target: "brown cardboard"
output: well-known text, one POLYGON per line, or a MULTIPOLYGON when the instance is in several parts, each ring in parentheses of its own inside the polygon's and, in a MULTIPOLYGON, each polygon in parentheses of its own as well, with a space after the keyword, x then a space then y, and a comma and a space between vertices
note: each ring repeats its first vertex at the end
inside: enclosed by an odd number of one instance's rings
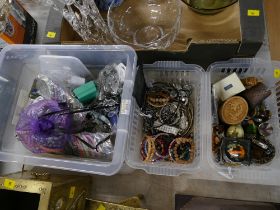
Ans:
POLYGON ((270 47, 270 51, 272 60, 280 60, 280 35, 279 37, 280 31, 280 12, 279 14, 280 8, 280 1, 278 0, 265 0, 264 2, 266 13, 265 11, 267 22, 268 34, 270 47))
MULTIPOLYGON (((241 36, 240 13, 239 4, 237 3, 227 8, 223 12, 213 15, 203 15, 196 13, 189 9, 187 5, 182 2, 182 10, 181 27, 179 32, 175 41, 167 50, 170 51, 186 51, 190 43, 208 44, 211 43, 236 43, 238 44, 241 40, 241 36)), ((98 43, 87 43, 83 42, 76 32, 73 32, 72 28, 64 19, 62 23, 61 38, 61 44, 100 44, 98 43)))
POLYGON ((193 12, 188 6, 184 4, 183 7, 181 23, 181 28, 174 43, 170 48, 170 50, 182 51, 186 51, 186 43, 190 42, 203 44, 204 43, 226 43, 224 42, 233 43, 237 43, 241 40, 241 36, 239 6, 238 4, 233 4, 235 5, 229 7, 222 12, 214 15, 203 15, 193 12))

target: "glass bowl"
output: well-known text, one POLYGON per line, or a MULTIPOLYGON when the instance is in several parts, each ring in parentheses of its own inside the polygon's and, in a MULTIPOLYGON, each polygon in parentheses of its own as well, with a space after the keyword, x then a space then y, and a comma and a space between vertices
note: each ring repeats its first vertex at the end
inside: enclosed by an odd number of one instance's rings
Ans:
POLYGON ((176 0, 124 0, 120 5, 119 0, 114 0, 108 10, 107 19, 110 32, 115 42, 119 44, 125 44, 130 45, 135 48, 154 49, 164 49, 170 46, 174 41, 180 27, 181 11, 180 1, 176 0))
POLYGON ((183 0, 190 8, 196 12, 203 14, 215 14, 222 11, 226 8, 232 5, 238 1, 239 0, 183 0))

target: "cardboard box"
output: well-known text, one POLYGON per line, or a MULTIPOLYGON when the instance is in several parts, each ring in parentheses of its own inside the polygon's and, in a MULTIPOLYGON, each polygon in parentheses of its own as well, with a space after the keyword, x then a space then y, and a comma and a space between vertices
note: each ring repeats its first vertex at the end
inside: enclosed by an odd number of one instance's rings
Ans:
MULTIPOLYGON (((181 28, 175 41, 167 50, 137 50, 138 58, 138 63, 152 63, 159 60, 181 60, 187 63, 194 63, 206 67, 210 64, 216 61, 226 60, 235 57, 254 57, 263 43, 265 31, 265 24, 262 0, 243 0, 226 9, 222 12, 214 15, 203 15, 195 13, 182 2, 183 9, 181 23, 181 28)), ((70 26, 57 11, 51 10, 43 43, 48 44, 55 44, 59 43, 66 44, 98 44, 96 43, 84 43, 74 30, 70 26), (49 32, 54 32, 57 37, 48 37, 49 32)))

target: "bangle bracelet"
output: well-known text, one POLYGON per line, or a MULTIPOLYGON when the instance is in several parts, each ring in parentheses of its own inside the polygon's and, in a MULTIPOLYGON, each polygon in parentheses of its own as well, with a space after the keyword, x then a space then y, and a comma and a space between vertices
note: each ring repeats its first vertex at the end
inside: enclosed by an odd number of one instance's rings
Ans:
POLYGON ((171 160, 175 161, 176 163, 183 164, 187 164, 192 162, 194 158, 194 144, 193 139, 189 138, 177 138, 173 140, 169 147, 169 152, 171 160))
POLYGON ((153 159, 155 152, 155 147, 154 138, 150 136, 145 136, 141 144, 141 152, 142 160, 146 162, 151 161, 153 161, 153 159))
POLYGON ((161 159, 165 159, 165 161, 168 157, 169 156, 168 151, 169 141, 166 141, 166 139, 159 138, 162 137, 170 137, 170 134, 165 133, 161 133, 159 134, 154 137, 155 149, 155 155, 161 159))
POLYGON ((170 143, 169 148, 169 154, 170 160, 175 162, 174 149, 174 147, 176 143, 176 139, 175 139, 170 143))
POLYGON ((154 138, 150 137, 147 139, 148 145, 147 157, 145 161, 151 161, 149 162, 153 161, 153 159, 155 152, 155 147, 154 138))
POLYGON ((148 92, 146 96, 147 102, 150 106, 158 108, 163 107, 168 104, 168 103, 170 99, 169 93, 165 91, 155 92, 156 91, 152 91, 148 92))
POLYGON ((143 161, 145 161, 145 160, 147 157, 147 140, 144 138, 142 141, 141 146, 140 153, 143 161))

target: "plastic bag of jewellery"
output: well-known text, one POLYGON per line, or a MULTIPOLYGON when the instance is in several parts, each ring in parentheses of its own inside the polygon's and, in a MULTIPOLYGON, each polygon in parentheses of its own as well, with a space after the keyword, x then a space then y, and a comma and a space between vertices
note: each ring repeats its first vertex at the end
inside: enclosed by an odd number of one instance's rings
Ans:
POLYGON ((36 79, 35 79, 30 92, 29 97, 33 99, 39 97, 37 96, 41 96, 46 99, 50 99, 55 100, 60 103, 65 103, 69 106, 73 108, 82 108, 83 106, 71 93, 71 91, 63 88, 58 84, 55 83, 45 75, 39 74, 36 79))
MULTIPOLYGON (((55 83, 46 76, 41 74, 37 76, 37 77, 34 81, 29 94, 29 99, 37 101, 41 99, 41 98, 54 100, 58 102, 62 108, 63 106, 64 108, 65 109, 80 109, 84 108, 83 104, 79 102, 79 100, 75 98, 70 90, 63 88, 58 84, 55 83)), ((81 112, 75 115, 73 116, 78 119, 84 117, 84 113, 81 112)))
POLYGON ((73 155, 78 157, 85 158, 97 159, 105 161, 111 161, 112 159, 113 151, 113 147, 114 147, 112 139, 114 139, 114 135, 113 137, 110 133, 95 133, 84 132, 77 134, 73 135, 71 139, 67 144, 65 148, 65 154, 69 155, 73 155))
POLYGON ((56 115, 44 116, 44 114, 55 111, 61 111, 62 109, 57 101, 44 99, 37 102, 33 103, 28 106, 21 112, 19 120, 16 126, 16 133, 17 137, 22 143, 26 148, 34 153, 56 153, 60 154, 63 150, 66 143, 69 138, 69 132, 71 125, 71 117, 68 115, 56 115))
MULTIPOLYGON (((85 111, 86 116, 85 116, 81 119, 77 120, 79 124, 81 121, 81 124, 88 122, 100 124, 103 124, 102 128, 105 128, 102 132, 109 132, 116 131, 117 127, 117 124, 119 116, 120 104, 121 98, 118 96, 114 97, 107 97, 100 101, 101 100, 95 100, 84 109, 85 111), (109 129, 110 131, 107 130, 109 129)), ((100 133, 101 131, 97 128, 100 126, 92 126, 95 127, 100 133)))
POLYGON ((114 133, 110 121, 104 116, 99 113, 92 111, 88 111, 85 118, 76 118, 72 116, 77 113, 65 112, 56 101, 44 99, 32 104, 25 108, 24 112, 22 112, 16 128, 16 132, 18 139, 22 142, 25 147, 34 153, 43 153, 64 154, 64 153, 81 157, 103 159, 108 161, 112 157, 114 133))
POLYGON ((61 116, 69 116, 71 119, 71 123, 70 128, 68 132, 75 134, 83 132, 91 132, 93 133, 97 132, 110 133, 116 130, 113 128, 116 127, 117 122, 118 118, 117 113, 113 113, 109 113, 106 115, 104 115, 99 112, 92 107, 88 107, 90 108, 74 109, 68 109, 68 108, 57 111, 51 112, 51 111, 47 113, 40 117, 61 116), (110 114, 111 118, 107 117, 110 114))
POLYGON ((98 99, 101 100, 105 98, 107 96, 116 96, 121 94, 122 92, 123 85, 125 78, 125 76, 126 66, 122 63, 118 64, 116 64, 106 65, 104 69, 100 71, 97 82, 98 83, 99 91, 99 95, 98 99))
POLYGON ((72 127, 71 132, 76 133, 85 131, 92 132, 112 132, 112 130, 116 130, 117 123, 118 119, 119 109, 120 103, 117 101, 120 101, 119 97, 106 97, 103 101, 95 100, 92 103, 85 106, 81 105, 81 108, 75 108, 71 106, 71 104, 59 102, 60 105, 66 104, 65 105, 64 109, 60 110, 61 111, 50 112, 46 114, 47 116, 56 115, 70 115, 72 120, 72 127))
POLYGON ((89 111, 85 113, 85 117, 78 120, 74 122, 77 126, 76 127, 78 130, 75 132, 77 133, 85 131, 94 133, 96 132, 111 133, 113 128, 113 126, 107 116, 103 115, 100 113, 93 110, 94 111, 89 111))

